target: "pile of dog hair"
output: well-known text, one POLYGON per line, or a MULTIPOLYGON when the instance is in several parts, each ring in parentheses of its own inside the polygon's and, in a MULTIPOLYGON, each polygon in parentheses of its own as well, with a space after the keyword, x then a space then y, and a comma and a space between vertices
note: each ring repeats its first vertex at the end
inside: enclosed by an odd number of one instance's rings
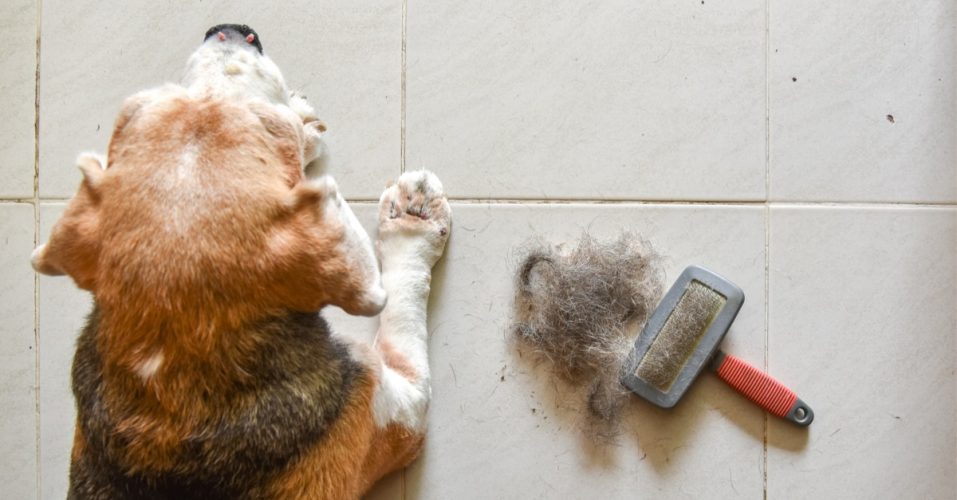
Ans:
POLYGON ((584 232, 576 247, 566 251, 560 245, 534 244, 527 248, 518 270, 514 318, 510 331, 526 350, 547 361, 556 376, 570 384, 587 387, 585 404, 590 418, 588 427, 594 439, 613 438, 617 433, 621 410, 628 393, 619 381, 619 373, 638 332, 654 309, 661 295, 662 278, 657 255, 646 242, 634 233, 623 233, 616 240, 601 242, 584 232))

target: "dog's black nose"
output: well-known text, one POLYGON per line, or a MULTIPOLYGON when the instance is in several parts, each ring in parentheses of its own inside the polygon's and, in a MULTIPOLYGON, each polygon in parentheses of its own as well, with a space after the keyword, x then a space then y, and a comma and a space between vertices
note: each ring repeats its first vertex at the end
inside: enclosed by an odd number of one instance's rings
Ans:
POLYGON ((263 53, 262 45, 259 37, 255 30, 246 25, 234 24, 222 24, 211 27, 204 36, 204 42, 212 37, 216 37, 222 41, 242 41, 255 47, 259 53, 263 53))

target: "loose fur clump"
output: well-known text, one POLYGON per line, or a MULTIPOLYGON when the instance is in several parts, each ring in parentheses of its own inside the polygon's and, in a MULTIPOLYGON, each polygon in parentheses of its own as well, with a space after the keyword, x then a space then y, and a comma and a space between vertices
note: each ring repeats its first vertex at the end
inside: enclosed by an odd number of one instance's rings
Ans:
POLYGON ((613 241, 601 242, 584 232, 575 249, 566 252, 562 247, 538 243, 529 247, 518 269, 514 322, 510 330, 526 350, 548 361, 555 375, 567 382, 579 386, 588 385, 586 404, 590 418, 587 426, 595 438, 610 438, 617 434, 618 422, 626 393, 619 381, 619 373, 639 328, 645 322, 660 298, 662 281, 657 255, 647 242, 634 233, 626 232, 613 241))

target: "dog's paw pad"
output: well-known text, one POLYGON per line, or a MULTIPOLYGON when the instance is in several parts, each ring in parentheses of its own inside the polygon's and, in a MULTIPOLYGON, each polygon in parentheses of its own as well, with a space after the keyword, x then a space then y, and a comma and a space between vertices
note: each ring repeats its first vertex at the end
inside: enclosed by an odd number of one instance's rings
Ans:
POLYGON ((442 184, 434 174, 424 170, 404 173, 397 181, 386 188, 380 199, 379 222, 380 239, 392 233, 399 233, 409 235, 421 235, 440 248, 443 248, 451 227, 451 211, 442 184))

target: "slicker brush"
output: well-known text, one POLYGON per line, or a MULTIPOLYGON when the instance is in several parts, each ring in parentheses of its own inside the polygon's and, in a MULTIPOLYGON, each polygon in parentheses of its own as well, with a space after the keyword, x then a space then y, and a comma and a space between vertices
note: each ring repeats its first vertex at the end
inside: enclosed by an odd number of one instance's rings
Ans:
POLYGON ((692 265, 684 271, 652 314, 623 366, 621 381, 627 388, 655 404, 667 408, 674 406, 705 366, 709 364, 719 377, 739 392, 769 412, 800 426, 808 426, 814 418, 813 410, 792 391, 769 375, 738 358, 720 351, 718 347, 743 304, 744 294, 736 285, 712 272, 692 265))

